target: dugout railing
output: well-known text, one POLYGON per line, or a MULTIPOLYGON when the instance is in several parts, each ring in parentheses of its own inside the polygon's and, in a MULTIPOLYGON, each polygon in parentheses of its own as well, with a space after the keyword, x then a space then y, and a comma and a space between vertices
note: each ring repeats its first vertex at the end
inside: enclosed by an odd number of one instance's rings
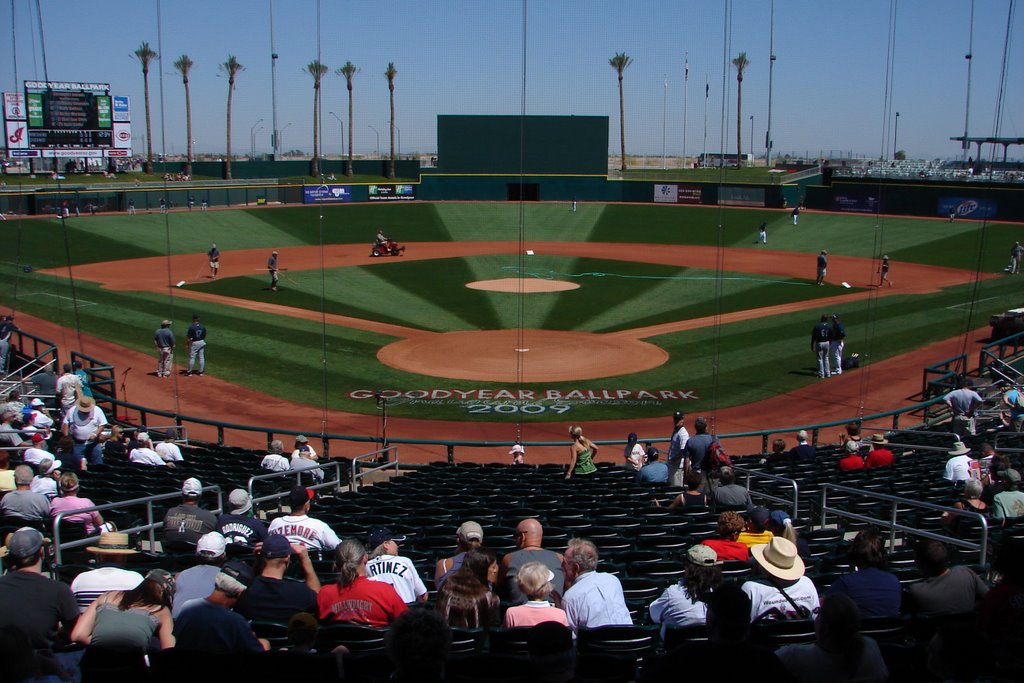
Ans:
POLYGON ((275 502, 280 510, 281 501, 290 495, 290 487, 279 487, 279 490, 273 493, 262 495, 256 495, 256 485, 261 482, 295 479, 294 485, 318 491, 331 488, 338 490, 345 484, 341 479, 341 462, 334 461, 313 467, 297 470, 292 469, 284 471, 250 476, 246 485, 246 489, 254 506, 267 502, 275 502), (304 476, 310 477, 315 470, 324 473, 324 479, 317 483, 303 482, 304 476), (333 470, 333 479, 328 479, 325 475, 333 470))

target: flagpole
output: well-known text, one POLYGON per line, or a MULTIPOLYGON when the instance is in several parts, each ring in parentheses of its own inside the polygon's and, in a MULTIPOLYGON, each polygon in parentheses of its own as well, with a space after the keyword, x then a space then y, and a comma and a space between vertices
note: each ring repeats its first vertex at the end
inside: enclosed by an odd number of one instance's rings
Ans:
POLYGON ((687 168, 687 125, 688 103, 688 51, 685 52, 684 73, 684 105, 683 128, 683 149, 682 168, 687 168))
POLYGON ((706 166, 706 159, 707 123, 707 107, 709 95, 709 85, 708 76, 706 73, 706 84, 704 108, 704 121, 703 144, 702 158, 706 166))

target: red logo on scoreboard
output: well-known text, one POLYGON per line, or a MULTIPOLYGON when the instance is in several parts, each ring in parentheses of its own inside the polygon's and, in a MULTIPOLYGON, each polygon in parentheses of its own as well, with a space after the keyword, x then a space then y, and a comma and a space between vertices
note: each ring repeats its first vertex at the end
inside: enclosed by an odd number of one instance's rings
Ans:
POLYGON ((12 135, 8 136, 9 143, 13 144, 17 144, 21 142, 24 136, 25 127, 23 126, 16 129, 16 130, 12 135))
POLYGON ((107 149, 106 152, 108 157, 125 157, 129 156, 129 150, 125 149, 107 149))
POLYGON ((131 139, 131 132, 124 130, 122 130, 117 133, 117 139, 121 141, 127 141, 131 139))

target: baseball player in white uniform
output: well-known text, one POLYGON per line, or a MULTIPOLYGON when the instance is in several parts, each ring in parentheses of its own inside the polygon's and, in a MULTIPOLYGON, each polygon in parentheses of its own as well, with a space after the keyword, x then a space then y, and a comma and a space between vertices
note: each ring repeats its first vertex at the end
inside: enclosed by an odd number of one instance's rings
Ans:
POLYGON ((268 530, 269 534, 278 534, 285 535, 290 543, 304 545, 308 550, 321 552, 333 550, 342 542, 335 533, 325 522, 309 517, 308 512, 310 504, 309 494, 303 486, 292 487, 289 497, 291 514, 276 518, 271 523, 268 530))
POLYGON ((404 536, 395 534, 387 526, 373 530, 369 536, 368 548, 371 548, 370 558, 366 565, 367 577, 371 580, 390 584, 406 604, 427 601, 427 590, 410 558, 398 556, 398 542, 406 540, 404 536))

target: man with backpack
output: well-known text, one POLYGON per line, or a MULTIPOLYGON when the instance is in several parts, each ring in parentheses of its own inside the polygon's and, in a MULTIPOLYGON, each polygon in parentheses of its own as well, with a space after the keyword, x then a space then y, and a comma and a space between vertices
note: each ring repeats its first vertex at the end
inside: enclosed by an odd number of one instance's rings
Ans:
POLYGON ((717 440, 707 432, 708 422, 706 417, 698 416, 694 422, 695 434, 689 438, 684 448, 684 455, 685 469, 698 471, 701 475, 701 480, 700 490, 710 494, 718 477, 719 471, 723 464, 722 458, 727 457, 717 440))

